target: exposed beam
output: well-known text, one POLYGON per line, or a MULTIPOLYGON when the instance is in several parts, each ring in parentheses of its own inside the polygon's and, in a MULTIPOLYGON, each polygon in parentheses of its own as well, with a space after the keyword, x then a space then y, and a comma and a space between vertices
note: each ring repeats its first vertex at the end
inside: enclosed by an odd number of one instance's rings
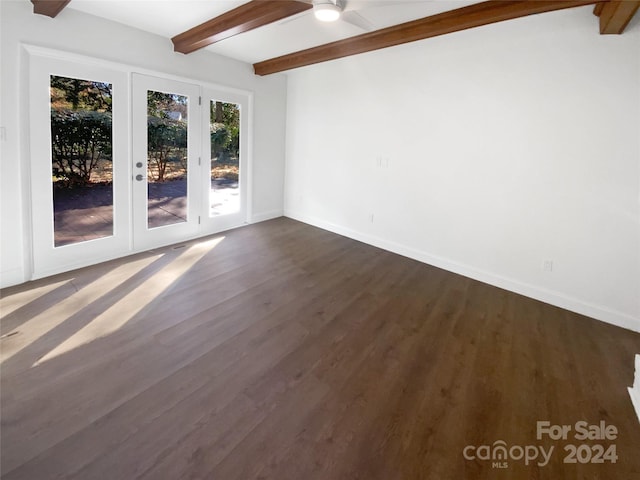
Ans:
POLYGON ((605 3, 601 2, 595 5, 593 13, 594 15, 599 17, 604 7, 605 3))
POLYGON ((640 7, 640 1, 630 0, 612 0, 605 4, 598 14, 594 11, 600 18, 600 34, 621 34, 640 7))
POLYGON ((31 0, 31 2, 34 6, 33 10, 35 14, 39 14, 48 16, 52 18, 56 17, 64 8, 71 0, 31 0))
POLYGON ((301 1, 289 0, 253 0, 172 38, 175 52, 190 53, 224 39, 231 37, 294 15, 312 8, 312 4, 301 1))
POLYGON ((490 24, 535 14, 598 3, 598 0, 557 1, 545 0, 511 1, 494 0, 480 3, 364 34, 286 55, 254 64, 254 72, 259 75, 266 75, 380 49, 490 24))

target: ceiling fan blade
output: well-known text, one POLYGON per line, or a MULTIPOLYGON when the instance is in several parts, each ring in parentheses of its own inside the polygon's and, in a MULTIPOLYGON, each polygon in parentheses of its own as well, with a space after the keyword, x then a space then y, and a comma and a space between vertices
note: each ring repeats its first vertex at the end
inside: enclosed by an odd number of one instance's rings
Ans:
POLYGON ((370 21, 360 14, 353 10, 345 11, 341 14, 341 19, 346 22, 356 26, 368 32, 376 29, 375 25, 370 21))

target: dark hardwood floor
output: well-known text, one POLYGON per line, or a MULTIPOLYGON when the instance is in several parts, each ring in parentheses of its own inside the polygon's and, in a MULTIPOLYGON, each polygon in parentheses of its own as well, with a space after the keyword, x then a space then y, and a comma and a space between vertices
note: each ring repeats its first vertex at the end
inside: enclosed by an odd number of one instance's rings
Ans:
POLYGON ((154 480, 199 479, 353 480, 474 479, 640 479, 640 426, 625 388, 633 383, 633 355, 640 352, 640 335, 590 319, 290 220, 281 218, 174 248, 165 248, 2 291, 2 392, 2 479, 154 480), (588 445, 580 450, 582 461, 615 444, 617 463, 563 463, 568 445, 588 445), (615 425, 616 439, 576 440, 575 423, 615 425), (537 439, 537 421, 573 427, 566 440, 537 439), (509 448, 507 462, 483 458, 501 441, 509 448), (555 447, 547 464, 542 465, 541 448, 555 447), (539 456, 526 465, 519 453, 539 456))

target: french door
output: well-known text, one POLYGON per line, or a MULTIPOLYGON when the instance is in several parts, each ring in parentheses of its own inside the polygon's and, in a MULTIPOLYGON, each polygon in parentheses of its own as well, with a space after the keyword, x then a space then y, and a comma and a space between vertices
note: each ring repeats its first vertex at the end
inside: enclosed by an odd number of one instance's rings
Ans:
POLYGON ((133 74, 133 174, 133 234, 134 248, 139 250, 176 242, 198 235, 202 216, 200 200, 202 192, 200 179, 202 175, 201 148, 200 86, 156 77, 133 74))
POLYGON ((137 74, 133 74, 133 231, 134 245, 138 250, 175 242, 200 234, 212 233, 241 225, 246 221, 246 132, 248 128, 247 102, 245 96, 167 79, 137 74))
POLYGON ((239 226, 245 223, 247 214, 249 95, 220 90, 204 85, 136 73, 125 66, 80 61, 30 52, 29 74, 31 211, 33 266, 32 279, 239 226))
POLYGON ((130 251, 130 235, 131 213, 128 184, 130 176, 128 144, 129 130, 128 76, 126 72, 54 57, 31 55, 29 67, 30 94, 29 99, 30 141, 31 218, 33 266, 32 277, 37 278, 61 271, 123 255, 130 251))

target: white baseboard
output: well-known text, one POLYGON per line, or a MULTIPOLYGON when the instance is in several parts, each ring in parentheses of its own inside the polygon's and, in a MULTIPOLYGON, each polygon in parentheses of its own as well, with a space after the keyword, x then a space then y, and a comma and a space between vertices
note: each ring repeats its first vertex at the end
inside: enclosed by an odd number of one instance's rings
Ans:
POLYGON ((248 222, 252 224, 257 223, 269 220, 283 216, 283 211, 279 209, 278 210, 274 210, 261 213, 253 214, 248 222))
POLYGON ((617 326, 640 333, 640 320, 628 314, 590 303, 546 289, 457 262, 378 237, 361 232, 287 209, 285 209, 284 216, 327 230, 412 259, 501 288, 586 316, 617 326))

